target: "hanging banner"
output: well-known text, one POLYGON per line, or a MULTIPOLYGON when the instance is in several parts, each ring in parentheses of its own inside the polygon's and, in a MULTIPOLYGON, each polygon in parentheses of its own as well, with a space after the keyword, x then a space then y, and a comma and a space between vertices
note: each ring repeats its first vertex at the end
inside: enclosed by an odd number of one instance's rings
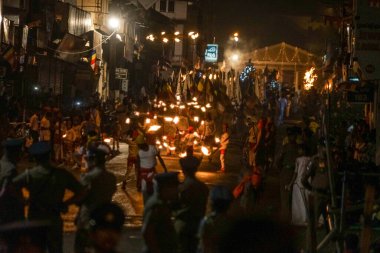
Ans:
POLYGON ((363 80, 373 80, 380 79, 380 0, 364 0, 355 2, 357 3, 355 17, 354 32, 355 40, 354 57, 357 57, 360 68, 359 74, 363 80))
POLYGON ((138 1, 146 10, 152 7, 158 0, 138 0, 138 1))

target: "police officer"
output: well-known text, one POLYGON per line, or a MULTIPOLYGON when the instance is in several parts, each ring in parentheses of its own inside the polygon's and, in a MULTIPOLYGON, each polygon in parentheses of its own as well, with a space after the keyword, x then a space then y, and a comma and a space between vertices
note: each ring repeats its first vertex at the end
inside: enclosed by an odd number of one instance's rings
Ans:
POLYGON ((193 149, 191 146, 186 149, 187 156, 179 160, 185 179, 183 183, 179 187, 179 208, 175 213, 175 227, 179 241, 179 252, 184 253, 195 253, 197 249, 198 243, 197 234, 199 225, 202 219, 205 215, 209 191, 206 184, 197 179, 195 175, 200 163, 199 159, 193 156, 193 149))
POLYGON ((166 173, 161 173, 156 175, 154 179, 154 193, 147 202, 144 209, 142 235, 144 244, 143 253, 177 253, 177 238, 172 219, 172 203, 176 202, 178 195, 178 173, 174 172, 168 172, 166 173))
POLYGON ((29 208, 28 219, 47 219, 51 225, 48 231, 47 243, 49 253, 62 253, 62 243, 63 223, 61 217, 61 212, 66 211, 68 206, 79 201, 84 196, 84 190, 81 184, 76 180, 74 176, 65 170, 56 168, 52 166, 49 159, 51 148, 47 142, 37 142, 30 147, 29 152, 35 158, 37 165, 30 170, 27 170, 23 173, 14 179, 14 183, 20 187, 26 187, 29 192, 29 208), (64 201, 63 200, 66 189, 74 193, 72 197, 64 201))
POLYGON ((19 159, 22 149, 23 139, 8 139, 2 142, 4 153, 0 161, 0 224, 13 221, 19 220, 23 218, 23 209, 22 196, 20 191, 12 184, 12 180, 17 176, 17 163, 19 159))
POLYGON ((108 203, 99 206, 92 211, 90 215, 89 225, 90 231, 90 236, 92 247, 94 253, 116 253, 115 247, 116 248, 120 240, 125 217, 123 210, 117 205, 112 203, 108 203))
POLYGON ((83 186, 86 188, 87 192, 86 196, 83 201, 77 218, 77 230, 75 240, 75 253, 86 252, 85 249, 89 244, 88 235, 88 230, 90 214, 93 210, 102 205, 111 202, 113 194, 116 192, 116 179, 115 175, 107 171, 105 165, 106 161, 106 157, 111 151, 108 146, 101 143, 95 143, 89 147, 85 155, 86 165, 88 172, 83 175, 80 180, 83 186))
MULTIPOLYGON (((322 214, 324 221, 324 225, 327 232, 329 231, 327 219, 327 206, 330 200, 329 195, 330 190, 329 185, 329 181, 327 163, 326 150, 324 144, 324 140, 320 140, 318 147, 318 151, 317 155, 313 156, 308 166, 306 171, 303 175, 301 179, 301 183, 308 191, 308 199, 312 204, 314 216, 311 216, 312 210, 308 209, 309 215, 309 219, 314 219, 314 224, 318 224, 319 218, 322 214)), ((310 238, 311 237, 307 236, 306 244, 309 250, 311 245, 310 238)), ((311 235, 310 234, 310 229, 312 229, 309 221, 307 235, 311 235)))

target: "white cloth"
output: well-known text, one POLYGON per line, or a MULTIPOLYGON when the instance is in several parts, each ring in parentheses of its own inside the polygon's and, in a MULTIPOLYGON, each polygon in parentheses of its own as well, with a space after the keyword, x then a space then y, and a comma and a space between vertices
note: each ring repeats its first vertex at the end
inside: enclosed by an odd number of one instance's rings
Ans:
POLYGON ((158 153, 158 151, 156 147, 152 145, 149 145, 149 149, 146 151, 140 149, 138 153, 140 160, 140 167, 143 168, 149 169, 155 167, 157 162, 156 161, 156 156, 158 153))
POLYGON ((303 225, 307 224, 307 208, 306 210, 307 202, 307 190, 303 186, 301 182, 303 174, 306 172, 308 165, 312 158, 309 157, 303 156, 296 159, 295 173, 297 173, 296 179, 293 185, 292 194, 292 218, 291 223, 294 225, 303 225))

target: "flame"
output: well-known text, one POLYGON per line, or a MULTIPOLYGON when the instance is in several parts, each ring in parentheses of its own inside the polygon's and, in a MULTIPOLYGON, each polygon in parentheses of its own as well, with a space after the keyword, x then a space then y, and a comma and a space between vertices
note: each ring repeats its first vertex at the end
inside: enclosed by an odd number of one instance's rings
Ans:
POLYGON ((168 148, 170 149, 169 150, 173 151, 177 148, 173 146, 168 148))
POLYGON ((206 112, 206 107, 201 107, 202 112, 206 112))
POLYGON ((148 132, 154 132, 160 129, 162 127, 159 125, 153 125, 149 127, 148 132))
POLYGON ((317 80, 318 76, 314 73, 315 69, 314 67, 311 67, 310 70, 309 70, 305 72, 304 81, 304 86, 305 90, 309 90, 314 86, 314 82, 317 80))
POLYGON ((220 143, 220 139, 217 137, 215 137, 215 143, 220 143))
POLYGON ((67 134, 63 134, 65 135, 62 135, 62 138, 66 138, 67 134))
POLYGON ((180 152, 179 157, 181 157, 182 158, 187 156, 187 153, 185 152, 181 153, 180 152))
POLYGON ((207 147, 203 146, 201 148, 202 153, 207 156, 209 156, 211 154, 207 147))

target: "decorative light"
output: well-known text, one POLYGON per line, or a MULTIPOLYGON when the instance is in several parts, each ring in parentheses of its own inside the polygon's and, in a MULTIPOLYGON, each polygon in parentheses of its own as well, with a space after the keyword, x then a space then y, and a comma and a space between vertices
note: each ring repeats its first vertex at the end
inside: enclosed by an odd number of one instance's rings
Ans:
POLYGON ((165 39, 164 37, 162 41, 165 43, 168 43, 169 39, 165 37, 165 39))
POLYGON ((167 136, 163 136, 162 138, 163 140, 167 140, 167 136))
POLYGON ((177 124, 178 124, 179 120, 179 117, 177 116, 175 116, 173 120, 174 123, 177 124))
POLYGON ((180 109, 184 109, 185 107, 185 105, 180 105, 179 107, 180 109))
POLYGON ((251 73, 251 72, 255 72, 256 71, 255 67, 251 64, 248 64, 241 73, 239 77, 242 82, 243 82, 248 78, 251 73))
POLYGON ((206 108, 211 108, 211 106, 208 102, 206 105, 206 108))
POLYGON ((130 124, 130 118, 126 118, 126 119, 125 123, 128 124, 130 124))
POLYGON ((111 139, 109 138, 105 138, 104 141, 106 143, 110 143, 111 141, 111 139))
POLYGON ((201 125, 205 125, 203 124, 205 123, 202 119, 201 124, 201 125))
POLYGON ((187 34, 190 36, 194 35, 195 32, 193 31, 191 31, 187 34))
POLYGON ((217 137, 215 137, 215 143, 220 143, 220 139, 217 137))
POLYGON ((173 151, 177 148, 174 146, 173 146, 169 147, 170 152, 171 151, 173 151))
POLYGON ((181 33, 178 31, 177 31, 173 34, 177 36, 181 33))
POLYGON ((157 119, 157 115, 153 115, 155 116, 152 118, 157 119))
POLYGON ((235 32, 234 35, 234 37, 238 37, 239 36, 238 32, 235 32))
POLYGON ((156 142, 157 145, 160 145, 161 143, 158 139, 156 142))
POLYGON ((234 61, 238 61, 239 59, 239 55, 235 53, 235 54, 232 55, 231 59, 234 61))
POLYGON ((146 118, 145 122, 146 124, 150 124, 151 122, 150 118, 146 118))
POLYGON ((185 152, 182 153, 181 154, 180 152, 179 157, 183 158, 187 156, 187 153, 185 152))
POLYGON ((194 140, 193 143, 195 145, 199 144, 198 143, 197 140, 194 140))
POLYGON ((171 117, 166 117, 163 119, 167 122, 172 122, 173 120, 173 118, 171 117))
POLYGON ((141 115, 140 114, 137 110, 134 114, 137 116, 141 115))
POLYGON ((197 116, 194 117, 194 122, 199 122, 199 117, 197 116))
POLYGON ((62 135, 62 138, 66 138, 67 134, 63 134, 65 135, 62 135))
POLYGON ((154 38, 153 34, 151 34, 147 36, 146 39, 152 41, 152 43, 155 39, 155 36, 154 38))
POLYGON ((178 43, 178 42, 182 41, 178 38, 174 38, 174 41, 178 43))
POLYGON ((206 112, 206 107, 201 107, 202 112, 206 112))
POLYGON ((176 106, 174 104, 170 104, 170 108, 172 109, 176 106))
POLYGON ((163 31, 162 30, 161 35, 165 35, 166 33, 167 32, 163 31))

